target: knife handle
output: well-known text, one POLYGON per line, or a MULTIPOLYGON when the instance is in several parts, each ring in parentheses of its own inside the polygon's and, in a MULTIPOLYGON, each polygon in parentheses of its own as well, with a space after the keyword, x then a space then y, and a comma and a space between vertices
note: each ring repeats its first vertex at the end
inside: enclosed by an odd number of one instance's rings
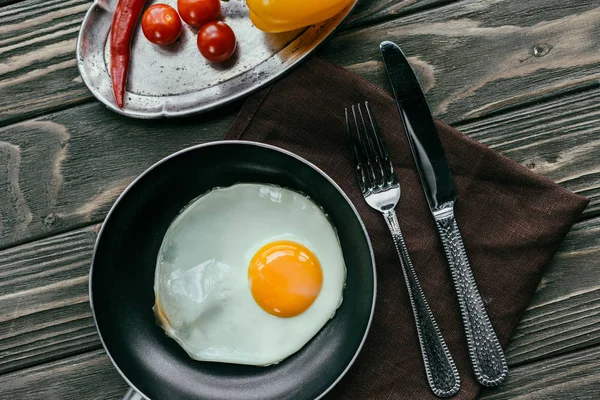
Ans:
POLYGON ((393 237, 396 248, 400 258, 403 274, 407 288, 417 330, 417 334, 420 346, 426 374, 429 385, 434 394, 439 397, 449 397, 457 393, 460 387, 460 380, 457 369, 436 322, 421 287, 409 256, 407 248, 394 210, 383 212, 387 224, 393 237))
POLYGON ((468 349, 471 362, 477 381, 484 386, 495 386, 499 384, 506 378, 508 371, 505 355, 485 309, 483 301, 479 292, 469 263, 464 245, 454 214, 454 203, 449 203, 434 214, 438 231, 441 238, 452 277, 459 304, 468 345, 468 349))

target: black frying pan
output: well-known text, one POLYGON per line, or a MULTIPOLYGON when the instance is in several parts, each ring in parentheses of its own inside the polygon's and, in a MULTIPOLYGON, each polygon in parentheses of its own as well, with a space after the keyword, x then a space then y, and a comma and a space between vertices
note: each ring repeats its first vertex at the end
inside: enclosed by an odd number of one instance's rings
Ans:
POLYGON ((231 141, 201 145, 184 150, 164 159, 142 174, 119 198, 109 213, 97 240, 90 276, 90 302, 99 334, 106 350, 119 371, 132 387, 150 399, 209 399, 213 400, 262 399, 313 399, 321 397, 336 384, 353 362, 365 339, 373 313, 376 283, 372 249, 364 227, 356 211, 339 187, 321 171, 301 158, 277 148, 250 142, 231 141), (217 186, 228 186, 240 182, 271 183, 305 193, 324 209, 337 229, 347 268, 347 281, 341 306, 332 320, 303 348, 277 365, 264 367, 194 361, 155 324, 153 283, 157 255, 165 232, 172 221, 191 200, 217 186))

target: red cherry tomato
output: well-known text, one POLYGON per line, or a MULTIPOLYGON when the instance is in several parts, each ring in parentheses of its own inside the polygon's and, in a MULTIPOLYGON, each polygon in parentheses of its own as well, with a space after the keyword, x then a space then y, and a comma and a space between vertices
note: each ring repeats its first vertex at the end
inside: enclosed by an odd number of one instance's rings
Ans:
POLYGON ((210 21, 216 20, 219 17, 221 9, 221 0, 178 0, 177 7, 183 21, 194 27, 199 28, 204 24, 210 21))
POLYGON ((219 21, 214 21, 203 25, 198 34, 197 43, 199 49, 202 55, 210 62, 222 62, 230 58, 236 49, 236 38, 234 32, 226 23, 219 21))
POLYGON ((181 35, 182 25, 180 18, 175 9, 168 5, 164 4, 155 4, 148 8, 143 15, 142 20, 142 29, 145 36, 152 43, 160 45, 165 45, 173 43, 181 35))

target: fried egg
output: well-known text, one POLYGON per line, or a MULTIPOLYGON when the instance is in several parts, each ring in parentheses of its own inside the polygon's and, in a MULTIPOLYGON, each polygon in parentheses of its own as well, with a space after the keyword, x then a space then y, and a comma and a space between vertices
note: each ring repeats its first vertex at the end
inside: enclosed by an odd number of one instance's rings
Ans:
POLYGON ((155 314, 160 325, 194 360, 264 366, 279 362, 301 349, 333 316, 341 303, 346 273, 341 247, 334 228, 321 208, 304 195, 284 188, 262 184, 238 184, 225 188, 217 188, 195 200, 179 214, 168 229, 159 252, 155 276, 155 314))

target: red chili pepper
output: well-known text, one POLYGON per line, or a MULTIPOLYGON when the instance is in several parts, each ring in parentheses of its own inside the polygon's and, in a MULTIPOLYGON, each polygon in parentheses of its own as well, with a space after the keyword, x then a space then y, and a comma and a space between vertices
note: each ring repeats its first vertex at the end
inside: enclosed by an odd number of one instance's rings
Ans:
POLYGON ((111 59, 110 71, 115 99, 119 108, 123 108, 127 76, 130 58, 130 45, 132 34, 143 9, 146 0, 120 0, 118 4, 112 21, 110 41, 111 59))

